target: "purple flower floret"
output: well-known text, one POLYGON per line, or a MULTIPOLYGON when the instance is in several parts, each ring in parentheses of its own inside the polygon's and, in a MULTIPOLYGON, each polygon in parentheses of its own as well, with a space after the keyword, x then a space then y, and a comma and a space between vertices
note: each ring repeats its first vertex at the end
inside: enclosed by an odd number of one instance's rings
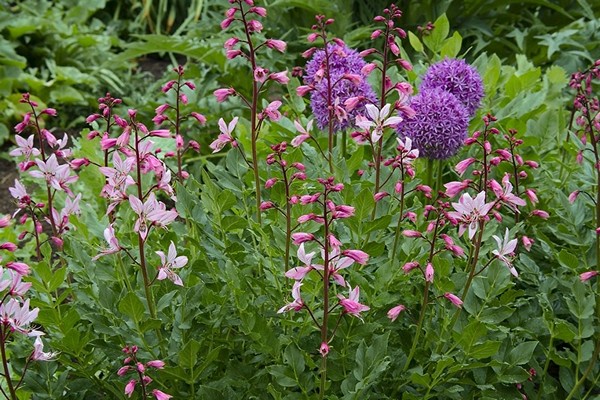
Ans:
POLYGON ((456 154, 467 137, 469 121, 469 117, 466 109, 458 99, 450 93, 436 88, 428 90, 424 90, 411 99, 410 106, 415 112, 415 116, 411 118, 406 118, 396 127, 401 139, 408 137, 412 140, 413 147, 418 149, 420 156, 432 159, 446 159, 456 154))
MULTIPOLYGON (((355 49, 333 43, 328 44, 330 80, 333 86, 331 102, 335 104, 337 98, 337 106, 344 108, 344 102, 350 98, 363 96, 364 100, 358 106, 347 113, 347 117, 340 121, 337 117, 334 125, 334 131, 338 131, 349 127, 354 122, 357 115, 365 115, 366 112, 364 106, 367 102, 373 102, 377 100, 375 93, 360 70, 367 64, 355 49), (361 77, 360 83, 356 84, 346 79, 339 79, 345 74, 355 74, 361 77)), ((304 81, 306 85, 312 85, 316 88, 311 93, 311 107, 319 128, 324 129, 328 126, 329 118, 327 99, 327 78, 324 74, 326 63, 325 51, 322 49, 315 52, 312 59, 306 65, 304 81)))
POLYGON ((482 79, 477 70, 463 60, 457 59, 446 59, 430 66, 423 77, 420 91, 426 91, 433 88, 437 88, 445 90, 451 93, 466 107, 469 117, 473 117, 477 109, 480 107, 481 101, 484 96, 484 89, 482 79))

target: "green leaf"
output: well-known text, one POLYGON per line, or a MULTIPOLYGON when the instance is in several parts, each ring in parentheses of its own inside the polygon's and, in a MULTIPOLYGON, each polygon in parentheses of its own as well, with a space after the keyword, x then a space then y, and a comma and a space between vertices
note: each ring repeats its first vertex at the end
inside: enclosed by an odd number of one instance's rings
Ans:
POLYGON ((489 357, 497 353, 500 347, 501 343, 500 341, 489 341, 473 346, 467 354, 472 357, 477 359, 481 359, 489 357))
POLYGON ((408 37, 410 45, 411 45, 416 52, 421 53, 425 50, 424 49, 423 45, 419 39, 415 34, 410 31, 408 33, 408 37))
POLYGON ((508 362, 512 365, 520 365, 528 363, 531 359, 534 351, 538 343, 537 341, 531 341, 529 342, 525 342, 518 345, 511 350, 508 356, 508 362))
POLYGON ((199 342, 194 339, 192 339, 186 343, 182 350, 178 353, 179 361, 179 366, 185 369, 189 370, 193 369, 197 362, 197 355, 199 351, 201 346, 199 342))
POLYGON ((462 42, 462 37, 458 32, 454 32, 454 34, 449 38, 445 40, 442 46, 440 53, 441 57, 455 58, 461 50, 462 42))
POLYGON ((145 308, 142 302, 136 294, 130 291, 119 303, 118 308, 120 312, 134 319, 134 321, 138 322, 142 319, 144 314, 145 308))
POLYGON ((572 270, 574 270, 578 268, 580 263, 579 258, 574 255, 567 251, 568 250, 562 249, 558 254, 558 259, 561 265, 562 265, 572 270))
POLYGON ((48 283, 48 290, 50 291, 54 291, 60 287, 65 281, 65 279, 67 271, 66 267, 62 267, 62 268, 57 269, 52 276, 52 277, 48 283))
POLYGON ((426 46, 435 53, 439 52, 443 42, 448 35, 449 31, 449 22, 447 17, 445 13, 444 13, 435 21, 434 25, 434 29, 427 35, 423 37, 423 41, 426 46))
POLYGON ((355 200, 355 216, 359 221, 363 219, 372 212, 375 203, 372 192, 368 189, 363 189, 358 195, 355 200))

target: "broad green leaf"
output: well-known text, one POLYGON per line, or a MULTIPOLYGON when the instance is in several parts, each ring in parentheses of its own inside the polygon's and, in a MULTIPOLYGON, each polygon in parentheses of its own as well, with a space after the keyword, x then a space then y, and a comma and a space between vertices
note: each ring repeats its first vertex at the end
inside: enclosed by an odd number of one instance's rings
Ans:
POLYGON ((531 359, 534 351, 539 342, 535 341, 531 341, 529 342, 525 342, 518 345, 510 351, 507 361, 512 365, 520 365, 528 363, 531 359))
POLYGON ((425 50, 424 49, 423 45, 419 39, 415 34, 410 31, 409 30, 408 35, 409 42, 413 48, 416 52, 421 53, 425 50))
POLYGON ((138 295, 130 291, 119 303, 118 307, 119 311, 133 319, 137 322, 141 321, 143 317, 145 309, 144 305, 140 299, 139 299, 138 295))
POLYGON ((190 370, 194 368, 197 362, 197 356, 201 346, 199 342, 194 339, 187 342, 180 352, 178 353, 179 361, 179 366, 185 369, 190 370))

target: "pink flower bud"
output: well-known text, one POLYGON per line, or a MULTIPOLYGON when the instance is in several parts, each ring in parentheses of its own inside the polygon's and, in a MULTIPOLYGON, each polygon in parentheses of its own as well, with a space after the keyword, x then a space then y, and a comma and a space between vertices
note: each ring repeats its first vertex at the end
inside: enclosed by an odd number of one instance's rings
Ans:
POLYGON ((117 373, 118 376, 122 376, 124 375, 129 371, 130 367, 128 366, 124 366, 118 369, 117 373))
POLYGON ((285 42, 281 40, 271 39, 267 39, 266 43, 265 41, 266 46, 272 49, 274 49, 280 52, 285 52, 287 46, 286 42, 285 42))
POLYGON ((379 192, 375 194, 374 197, 375 202, 377 202, 384 198, 385 197, 389 195, 389 193, 385 192, 379 192))
POLYGON ((0 245, 0 247, 1 250, 6 250, 10 252, 14 252, 17 248, 17 247, 14 243, 8 242, 6 242, 0 245))
POLYGON ((35 229, 38 234, 41 234, 43 230, 43 228, 40 222, 38 221, 36 221, 35 225, 35 229))
POLYGON ((164 368, 165 364, 165 362, 161 360, 153 360, 146 363, 147 368, 148 367, 157 368, 155 369, 160 369, 164 368))
POLYGON ((568 199, 570 203, 574 203, 578 196, 579 196, 580 192, 579 190, 576 190, 569 195, 568 199))
POLYGON ((234 95, 236 93, 234 89, 232 88, 221 88, 223 89, 218 89, 213 92, 213 94, 216 98, 218 102, 222 102, 226 100, 230 95, 234 95))
POLYGON ((1 218, 0 219, 0 228, 4 228, 9 226, 10 225, 10 221, 11 219, 10 215, 6 215, 1 218))
MULTIPOLYGON (((59 249, 61 249, 63 248, 64 242, 61 238, 54 236, 53 235, 50 239, 53 244, 59 249)), ((68 217, 66 217, 67 223, 68 221, 68 217)))
POLYGON ((272 187, 278 180, 277 178, 269 178, 265 183, 265 189, 268 189, 272 187))
POLYGON ((422 237, 422 236, 421 232, 414 230, 404 230, 403 233, 404 236, 412 238, 418 238, 422 237))
POLYGON ((424 276, 426 281, 432 283, 434 278, 434 269, 432 263, 427 263, 424 276))
POLYGON ((26 264, 21 262, 17 262, 11 261, 5 264, 6 267, 13 270, 22 276, 28 275, 30 272, 30 267, 26 264))
POLYGON ((445 298, 449 300, 452 304, 458 308, 462 308, 463 301, 457 296, 451 293, 446 292, 444 295, 445 298))
POLYGON ((298 233, 294 233, 291 235, 293 242, 295 245, 299 245, 305 242, 314 240, 314 235, 309 233, 299 232, 298 233))
POLYGON ((168 400, 172 398, 173 396, 167 394, 157 389, 153 389, 152 392, 152 394, 155 398, 155 400, 168 400))
POLYGON ((456 165, 455 169, 459 175, 463 175, 467 168, 476 161, 476 159, 472 157, 461 161, 456 165))
POLYGON ((136 386, 137 381, 132 379, 127 383, 125 387, 124 392, 128 397, 131 397, 135 389, 135 384, 136 386))
POLYGON ((225 49, 230 50, 239 42, 239 38, 235 37, 232 37, 225 41, 224 46, 225 49))
POLYGON ((243 54, 241 50, 227 50, 226 53, 226 58, 229 59, 234 59, 239 56, 243 54))
POLYGON ((251 7, 248 11, 248 12, 257 14, 258 15, 262 17, 266 17, 267 16, 267 12, 265 8, 263 7, 251 7))
POLYGON ((359 264, 364 265, 366 264, 369 258, 369 255, 363 251, 359 250, 343 250, 342 254, 352 259, 359 264))
POLYGON ((403 304, 396 306, 389 310, 387 314, 387 317, 393 322, 397 319, 400 313, 406 309, 406 308, 403 304))
POLYGON ((405 263, 402 268, 402 269, 406 275, 407 274, 414 269, 419 267, 419 263, 415 261, 410 261, 412 262, 405 263))
POLYGON ((534 240, 526 236, 524 236, 523 235, 522 240, 523 245, 527 251, 530 251, 531 248, 533 243, 534 243, 534 240))
POLYGON ((330 350, 330 349, 327 343, 326 342, 322 342, 320 347, 319 349, 319 353, 323 356, 321 357, 326 357, 328 354, 330 350))
POLYGON ((539 202, 538 198, 534 189, 526 189, 525 192, 526 196, 528 197, 532 204, 535 204, 539 202))
POLYGON ((235 19, 233 18, 227 18, 223 20, 220 25, 222 30, 224 30, 228 28, 235 19))
POLYGON ((581 282, 585 282, 590 279, 598 275, 600 273, 597 271, 588 271, 580 274, 580 278, 581 282))
POLYGON ((284 71, 276 73, 271 73, 268 78, 268 79, 276 81, 277 83, 284 84, 288 84, 290 79, 287 75, 288 71, 284 71))
POLYGON ((313 87, 305 85, 304 85, 296 87, 296 91, 297 95, 302 97, 306 95, 308 93, 313 90, 313 87))
POLYGON ((535 209, 537 210, 533 210, 531 213, 532 216, 536 216, 543 219, 548 219, 549 217, 549 213, 543 210, 535 209))
POLYGON ((307 36, 307 41, 310 43, 314 42, 319 36, 319 34, 315 32, 316 33, 312 33, 307 36))

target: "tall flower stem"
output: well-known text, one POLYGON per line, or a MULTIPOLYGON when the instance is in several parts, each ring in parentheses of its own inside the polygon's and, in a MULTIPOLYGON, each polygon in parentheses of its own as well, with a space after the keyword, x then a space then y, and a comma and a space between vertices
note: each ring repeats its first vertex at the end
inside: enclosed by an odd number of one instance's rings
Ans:
MULTIPOLYGON (((323 203, 324 233, 324 257, 323 280, 323 318, 321 326, 321 343, 328 343, 328 319, 330 310, 329 305, 329 225, 327 201, 327 188, 324 192, 323 203)), ((325 354, 322 358, 321 364, 320 399, 324 399, 327 373, 327 355, 325 354)))
MULTIPOLYGON (((411 349, 408 356, 404 366, 403 371, 407 371, 413 358, 419 341, 423 326, 425 316, 427 309, 429 298, 429 290, 431 283, 430 281, 426 279, 423 296, 423 301, 416 330, 416 333, 412 343, 411 349)), ((432 238, 430 244, 430 250, 428 259, 427 263, 431 263, 435 254, 435 244, 441 219, 442 213, 438 213, 434 230, 432 238)))
POLYGON ((327 95, 328 117, 328 159, 330 171, 331 175, 334 173, 333 160, 334 134, 334 113, 332 93, 333 86, 332 85, 330 73, 330 56, 328 48, 327 37, 324 28, 322 33, 325 44, 324 46, 327 86, 327 95))
MULTIPOLYGON (((148 308, 150 315, 153 319, 156 319, 157 315, 155 307, 151 288, 150 287, 150 280, 148 274, 145 256, 145 242, 141 232, 138 232, 138 245, 140 260, 140 267, 142 274, 144 283, 144 287, 148 308)), ((139 147, 140 141, 138 128, 134 123, 133 128, 135 135, 135 144, 136 162, 137 194, 140 201, 144 202, 144 197, 142 185, 142 180, 140 152, 139 147)))
POLYGON ((401 171, 402 177, 402 186, 400 196, 400 206, 398 222, 396 227, 394 241, 392 250, 391 265, 392 267, 395 263, 397 255, 397 247, 399 243, 399 239, 401 235, 401 224, 403 217, 404 213, 405 199, 404 176, 404 170, 402 167, 401 171))
MULTIPOLYGON (((261 191, 257 153, 257 141, 259 132, 257 124, 258 106, 258 96, 259 92, 258 83, 253 77, 257 67, 255 50, 246 18, 246 12, 242 12, 241 15, 242 21, 244 25, 244 30, 249 50, 249 58, 252 70, 252 95, 250 111, 251 115, 251 141, 252 163, 253 174, 254 174, 257 217, 257 221, 260 226, 261 223, 261 212, 260 208, 261 200, 261 191)), ((240 1, 240 9, 242 5, 240 1)))
POLYGON ((290 183, 287 174, 287 169, 284 165, 281 155, 279 155, 281 169, 284 183, 286 204, 286 210, 285 214, 286 222, 286 236, 285 259, 284 263, 285 267, 285 271, 289 270, 289 263, 291 240, 292 225, 291 216, 291 205, 290 200, 291 196, 290 189, 290 183))
POLYGON ((0 327, 0 354, 2 358, 2 362, 4 374, 3 374, 9 391, 11 400, 18 400, 16 392, 11 376, 8 364, 8 360, 6 352, 6 345, 7 333, 5 327, 0 327))

